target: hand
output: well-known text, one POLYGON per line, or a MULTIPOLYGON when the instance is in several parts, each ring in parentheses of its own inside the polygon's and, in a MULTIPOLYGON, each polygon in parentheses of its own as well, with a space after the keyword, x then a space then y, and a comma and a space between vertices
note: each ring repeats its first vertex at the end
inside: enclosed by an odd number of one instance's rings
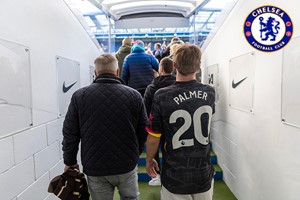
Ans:
POLYGON ((149 176, 153 178, 155 178, 157 175, 157 171, 159 171, 159 169, 158 164, 154 158, 151 159, 153 160, 148 161, 147 159, 146 164, 146 170, 149 176))
POLYGON ((77 164, 70 166, 65 165, 64 170, 65 173, 68 169, 73 168, 78 169, 76 170, 81 171, 79 169, 79 165, 77 164))
POLYGON ((153 73, 155 78, 159 76, 159 73, 157 71, 153 70, 153 73))

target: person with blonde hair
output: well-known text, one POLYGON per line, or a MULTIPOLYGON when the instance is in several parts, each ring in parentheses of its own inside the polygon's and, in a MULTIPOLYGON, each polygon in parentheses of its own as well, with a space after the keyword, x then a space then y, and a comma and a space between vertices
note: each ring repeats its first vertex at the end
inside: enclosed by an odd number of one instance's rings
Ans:
POLYGON ((170 47, 171 49, 172 45, 177 44, 184 44, 184 42, 177 37, 173 37, 171 40, 170 44, 167 46, 165 45, 165 41, 162 46, 161 58, 162 58, 166 57, 170 55, 170 47))
POLYGON ((125 85, 123 81, 117 76, 119 70, 116 58, 111 54, 102 54, 94 61, 96 78, 94 82, 90 85, 77 90, 73 95, 64 121, 63 130, 63 157, 66 172, 71 167, 79 169, 77 162, 77 156, 79 143, 81 143, 81 159, 84 172, 87 176, 89 190, 93 200, 113 199, 115 187, 117 187, 121 199, 137 200, 139 195, 138 190, 138 184, 137 165, 140 153, 142 153, 147 134, 145 127, 147 121, 147 117, 142 97, 137 91, 125 85))
POLYGON ((120 70, 119 75, 120 78, 121 76, 122 68, 125 57, 130 54, 131 50, 132 39, 128 37, 125 37, 122 41, 122 45, 118 50, 115 55, 118 61, 118 65, 120 70))
POLYGON ((198 199, 205 200, 212 200, 213 192, 213 181, 214 169, 210 160, 210 147, 209 143, 210 127, 212 116, 215 111, 215 92, 212 86, 202 84, 196 80, 196 72, 200 71, 201 57, 201 52, 199 47, 195 45, 183 44, 178 47, 173 57, 174 67, 177 71, 176 77, 176 81, 173 85, 160 89, 155 93, 153 102, 146 129, 148 132, 148 136, 146 144, 146 169, 149 176, 156 177, 159 167, 154 157, 157 151, 161 137, 165 140, 162 150, 163 158, 161 177, 162 188, 161 189, 161 199, 166 200, 176 200, 189 199, 194 200, 198 199))
POLYGON ((181 44, 176 43, 170 46, 170 55, 168 57, 171 59, 173 59, 173 56, 176 50, 181 44))

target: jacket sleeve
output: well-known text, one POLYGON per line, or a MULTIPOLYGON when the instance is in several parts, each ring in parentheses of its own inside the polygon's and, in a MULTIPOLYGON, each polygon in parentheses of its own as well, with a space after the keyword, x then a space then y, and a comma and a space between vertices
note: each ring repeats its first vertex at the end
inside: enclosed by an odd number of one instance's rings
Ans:
POLYGON ((144 96, 144 102, 147 113, 147 116, 149 116, 151 109, 152 101, 151 86, 150 84, 146 89, 144 96))
POLYGON ((151 61, 152 69, 156 70, 157 71, 158 71, 159 63, 157 59, 153 56, 151 56, 151 61))
POLYGON ((124 84, 128 85, 129 73, 128 59, 127 59, 128 57, 126 56, 123 63, 122 71, 121 75, 122 73, 121 79, 126 83, 124 84))
POLYGON ((63 127, 63 135, 62 148, 63 152, 64 164, 69 166, 73 165, 77 163, 77 159, 78 147, 80 140, 80 136, 79 119, 78 110, 75 96, 75 92, 71 100, 64 122, 63 127))
POLYGON ((161 54, 161 58, 163 58, 170 55, 170 48, 168 45, 168 47, 162 50, 161 54))
POLYGON ((116 52, 115 56, 119 62, 119 52, 120 51, 116 52))
POLYGON ((140 105, 138 122, 136 130, 138 140, 139 144, 139 153, 140 155, 143 151, 143 150, 148 133, 147 132, 145 128, 146 126, 147 120, 148 120, 145 107, 141 96, 139 96, 139 103, 140 105))

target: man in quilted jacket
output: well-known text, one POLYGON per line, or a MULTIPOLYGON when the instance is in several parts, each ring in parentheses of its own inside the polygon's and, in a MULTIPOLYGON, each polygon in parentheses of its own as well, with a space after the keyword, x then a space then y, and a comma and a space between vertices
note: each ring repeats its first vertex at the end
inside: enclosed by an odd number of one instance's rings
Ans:
POLYGON ((122 80, 118 77, 118 64, 116 58, 110 54, 101 54, 95 61, 95 73, 97 77, 91 85, 77 90, 73 95, 65 119, 63 127, 63 156, 65 165, 65 171, 71 167, 78 167, 77 160, 78 146, 81 141, 81 159, 83 168, 83 172, 87 175, 89 189, 93 200, 113 199, 114 189, 118 188, 121 199, 133 200, 138 199, 137 166, 138 158, 142 151, 147 135, 145 128, 147 117, 144 104, 141 95, 135 90, 125 85, 122 80))
POLYGON ((158 71, 158 66, 159 64, 157 59, 152 55, 145 53, 143 41, 137 39, 131 49, 132 53, 125 57, 124 63, 123 64, 122 75, 121 77, 125 83, 127 85, 137 90, 141 93, 142 97, 144 94, 145 90, 149 84, 151 84, 154 78, 153 70, 158 71))

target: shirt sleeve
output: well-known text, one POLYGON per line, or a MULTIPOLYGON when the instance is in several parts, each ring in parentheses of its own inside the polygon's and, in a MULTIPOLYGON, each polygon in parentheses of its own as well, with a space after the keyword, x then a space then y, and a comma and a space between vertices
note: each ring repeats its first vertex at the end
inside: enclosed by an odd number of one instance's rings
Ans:
POLYGON ((156 96, 155 94, 153 103, 151 109, 151 110, 147 124, 146 129, 149 134, 155 137, 156 137, 160 138, 163 132, 162 121, 161 113, 159 103, 159 99, 157 94, 156 96))

